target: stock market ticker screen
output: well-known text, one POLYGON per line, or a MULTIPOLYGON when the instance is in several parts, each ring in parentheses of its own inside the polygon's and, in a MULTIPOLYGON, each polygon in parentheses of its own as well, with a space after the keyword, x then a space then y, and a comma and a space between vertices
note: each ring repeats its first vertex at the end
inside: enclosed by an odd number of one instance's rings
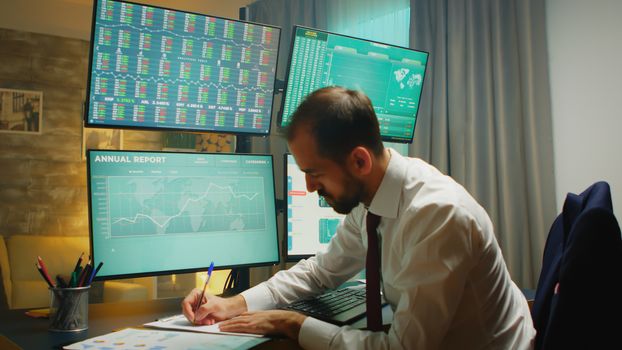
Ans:
POLYGON ((280 32, 280 28, 120 1, 98 0, 94 9, 86 116, 86 126, 204 131, 265 135, 269 133, 280 32))
POLYGON ((291 115, 305 96, 318 88, 335 85, 363 91, 371 100, 378 119, 382 138, 386 141, 409 143, 413 138, 426 66, 429 53, 406 48, 298 26, 294 30, 294 35, 287 72, 287 82, 279 126, 286 127, 289 123, 291 115))

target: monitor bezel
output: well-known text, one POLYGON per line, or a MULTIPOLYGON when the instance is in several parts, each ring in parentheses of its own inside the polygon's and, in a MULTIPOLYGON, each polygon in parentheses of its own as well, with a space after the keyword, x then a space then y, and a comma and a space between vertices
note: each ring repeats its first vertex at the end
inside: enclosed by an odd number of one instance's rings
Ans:
MULTIPOLYGON (((100 151, 119 153, 128 153, 133 152, 163 154, 182 154, 228 156, 262 156, 270 159, 272 167, 273 195, 274 204, 275 212, 274 210, 276 260, 244 264, 226 265, 215 265, 214 269, 218 270, 269 266, 273 266, 280 263, 281 256, 279 240, 276 192, 276 183, 274 167, 274 157, 272 154, 238 153, 196 152, 182 152, 164 151, 142 150, 119 150, 97 149, 89 149, 86 154, 87 182, 87 198, 89 229, 89 241, 90 255, 93 262, 97 262, 93 245, 93 223, 92 210, 91 165, 91 154, 100 151)), ((187 269, 178 269, 158 271, 152 271, 137 273, 120 274, 101 276, 96 275, 93 281, 103 281, 107 280, 157 276, 198 272, 205 271, 209 268, 209 264, 206 259, 206 265, 199 267, 187 269)))
POLYGON ((277 90, 277 77, 281 38, 282 34, 282 28, 278 26, 255 22, 187 11, 147 4, 123 0, 107 0, 121 3, 142 6, 191 14, 200 16, 232 21, 246 24, 250 24, 277 29, 279 33, 276 52, 276 62, 274 68, 274 72, 271 107, 269 112, 267 130, 265 133, 259 132, 193 128, 156 127, 129 125, 123 125, 100 123, 93 123, 89 122, 89 116, 92 72, 93 58, 93 54, 95 43, 95 30, 97 15, 97 10, 98 4, 103 0, 94 0, 89 47, 89 59, 87 69, 87 77, 86 96, 83 105, 83 122, 85 127, 93 128, 110 129, 142 130, 153 131, 170 131, 192 133, 199 133, 212 132, 235 135, 246 136, 270 136, 272 129, 272 122, 275 106, 275 97, 277 90))
POLYGON ((293 51, 296 38, 296 33, 298 28, 306 30, 310 30, 332 35, 339 36, 392 47, 426 54, 428 59, 426 60, 419 99, 415 116, 415 122, 413 126, 413 132, 410 139, 398 138, 380 135, 383 142, 404 143, 408 144, 413 142, 419 115, 421 97, 423 96, 423 90, 427 74, 427 70, 430 52, 397 45, 385 43, 373 40, 342 34, 320 29, 299 25, 294 25, 293 28, 285 77, 283 93, 281 99, 281 103, 277 118, 277 130, 283 133, 287 126, 282 126, 284 115, 284 108, 289 88, 289 77, 291 68, 293 51))

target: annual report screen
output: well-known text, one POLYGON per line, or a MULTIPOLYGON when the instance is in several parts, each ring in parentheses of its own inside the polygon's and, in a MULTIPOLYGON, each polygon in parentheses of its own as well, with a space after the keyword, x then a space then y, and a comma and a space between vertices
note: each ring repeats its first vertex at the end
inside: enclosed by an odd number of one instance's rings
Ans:
POLYGON ((89 151, 89 192, 93 253, 97 262, 105 261, 100 276, 134 274, 164 271, 190 270, 205 267, 212 261, 219 267, 257 264, 278 261, 278 253, 272 157, 264 155, 211 154, 191 153, 115 151, 89 151))

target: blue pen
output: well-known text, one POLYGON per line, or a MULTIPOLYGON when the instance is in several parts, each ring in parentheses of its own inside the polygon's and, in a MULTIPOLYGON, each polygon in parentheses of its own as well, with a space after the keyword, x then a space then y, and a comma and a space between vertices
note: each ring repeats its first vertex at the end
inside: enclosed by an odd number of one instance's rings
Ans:
POLYGON ((93 269, 93 270, 86 284, 86 285, 90 285, 92 282, 95 276, 101 268, 103 264, 103 261, 99 263, 96 269, 93 269))
POLYGON ((200 305, 206 290, 206 288, 210 280, 214 266, 214 265, 213 261, 211 263, 208 270, 208 275, 201 294, 198 300, 197 301, 195 308, 193 311, 194 313, 193 324, 196 324, 196 313, 200 305))

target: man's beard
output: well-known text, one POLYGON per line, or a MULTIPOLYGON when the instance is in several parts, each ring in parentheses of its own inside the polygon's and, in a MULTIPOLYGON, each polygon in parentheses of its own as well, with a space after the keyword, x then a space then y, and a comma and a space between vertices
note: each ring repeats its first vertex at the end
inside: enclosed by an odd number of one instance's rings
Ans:
POLYGON ((338 199, 334 197, 322 190, 318 190, 318 194, 323 197, 324 197, 328 204, 339 214, 349 214, 354 208, 358 206, 361 201, 363 190, 363 185, 361 181, 356 179, 348 174, 347 178, 344 182, 344 195, 338 199))

